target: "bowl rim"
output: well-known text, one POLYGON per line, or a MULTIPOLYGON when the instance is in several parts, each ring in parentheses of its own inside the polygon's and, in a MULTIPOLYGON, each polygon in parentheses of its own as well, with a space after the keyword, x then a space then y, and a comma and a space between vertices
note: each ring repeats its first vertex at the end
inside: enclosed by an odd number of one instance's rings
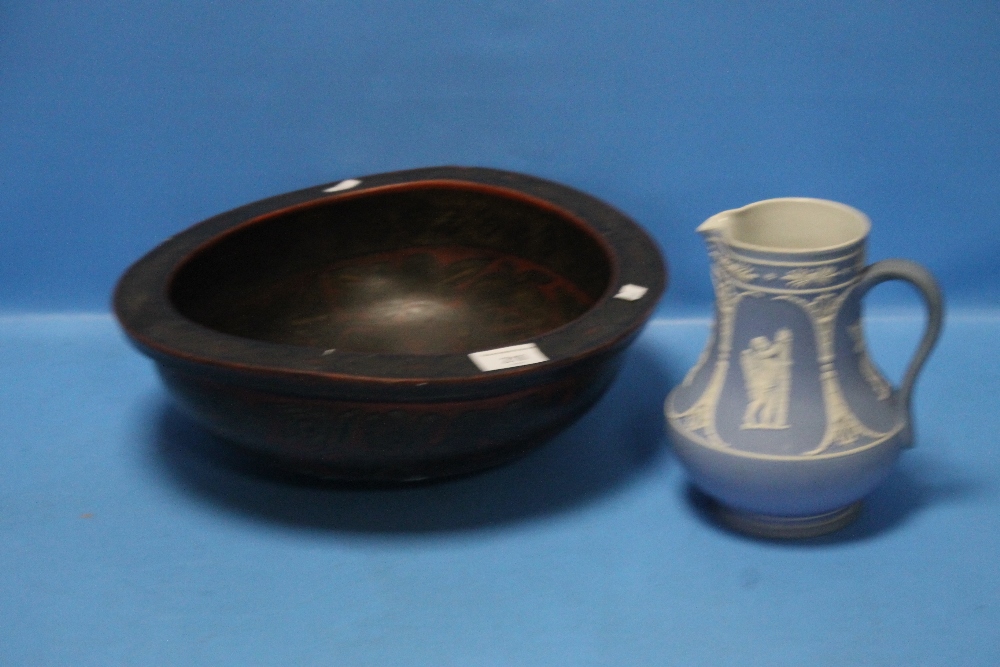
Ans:
POLYGON ((215 369, 223 373, 283 378, 420 386, 429 383, 508 380, 558 368, 628 343, 651 315, 667 284, 666 265, 654 241, 638 224, 608 204, 568 186, 524 174, 477 167, 448 166, 390 172, 335 181, 263 199, 213 216, 165 240, 126 270, 115 288, 112 305, 117 319, 134 345, 160 363, 215 369), (574 320, 518 344, 534 343, 549 360, 544 362, 482 372, 466 353, 430 354, 362 353, 270 342, 237 336, 206 327, 181 315, 167 293, 176 270, 197 253, 238 229, 300 209, 340 200, 376 196, 380 193, 431 187, 454 187, 514 198, 552 211, 581 227, 603 247, 612 268, 607 289, 590 308, 574 320), (635 301, 615 297, 626 284, 647 288, 645 293, 635 301))

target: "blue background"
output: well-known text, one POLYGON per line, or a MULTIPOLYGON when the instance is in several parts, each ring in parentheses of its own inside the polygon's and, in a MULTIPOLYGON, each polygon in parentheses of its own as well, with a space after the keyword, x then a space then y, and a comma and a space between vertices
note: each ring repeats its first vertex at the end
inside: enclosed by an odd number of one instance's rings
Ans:
POLYGON ((672 264, 674 281, 664 307, 708 304, 710 297, 702 250, 692 228, 717 211, 773 196, 819 196, 843 201, 866 211, 875 223, 871 256, 903 255, 929 265, 955 303, 993 303, 1000 289, 994 227, 1000 194, 1000 16, 996 3, 866 2, 520 2, 88 2, 3 3, 0 15, 0 306, 7 310, 104 310, 113 281, 130 262, 167 236, 208 216, 266 196, 345 177, 436 164, 489 166, 532 173, 586 189, 625 211, 654 233, 672 264))
MULTIPOLYGON (((1000 389, 1000 262, 996 220, 1000 194, 1000 6, 991 2, 445 2, 0 2, 0 665, 804 665, 995 665, 1000 663, 1000 468, 994 441, 1000 420, 994 397, 1000 389), (149 363, 126 345, 106 310, 114 280, 131 262, 166 237, 208 216, 266 196, 341 178, 436 164, 479 165, 527 172, 581 188, 624 210, 653 233, 671 265, 671 289, 610 393, 576 426, 521 462, 476 477, 406 490, 365 491, 296 485, 249 475, 235 463, 208 457, 214 441, 173 410, 149 363), (874 219, 869 255, 919 260, 939 277, 951 305, 945 334, 916 392, 917 447, 871 498, 858 522, 835 536, 803 543, 763 542, 728 533, 709 521, 662 437, 661 399, 694 361, 706 336, 711 295, 704 249, 692 229, 714 212, 774 196, 817 196, 851 203, 874 219)), ((923 321, 907 287, 879 287, 867 329, 876 360, 898 379, 923 321)))

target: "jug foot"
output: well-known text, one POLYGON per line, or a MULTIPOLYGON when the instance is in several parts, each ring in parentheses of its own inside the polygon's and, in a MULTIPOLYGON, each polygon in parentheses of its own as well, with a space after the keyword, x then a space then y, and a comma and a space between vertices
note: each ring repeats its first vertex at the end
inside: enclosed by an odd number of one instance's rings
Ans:
POLYGON ((820 536, 840 529, 852 522, 859 514, 861 507, 861 500, 830 512, 809 516, 776 516, 752 513, 738 510, 717 503, 715 510, 715 514, 719 521, 731 529, 758 537, 778 539, 800 539, 820 536))

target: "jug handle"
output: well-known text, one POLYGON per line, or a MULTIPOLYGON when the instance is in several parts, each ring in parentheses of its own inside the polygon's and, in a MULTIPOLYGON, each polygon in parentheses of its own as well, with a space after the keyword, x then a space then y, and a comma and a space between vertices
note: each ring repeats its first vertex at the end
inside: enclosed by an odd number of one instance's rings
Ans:
POLYGON ((912 284, 922 297, 928 312, 926 329, 901 381, 898 390, 898 403, 905 411, 906 423, 902 437, 902 441, 907 448, 913 445, 912 433, 911 398, 916 379, 941 333, 943 321, 943 295, 937 282, 930 272, 922 266, 912 261, 901 259, 885 259, 865 267, 855 288, 855 293, 858 299, 862 298, 870 289, 884 282, 892 280, 903 280, 912 284))

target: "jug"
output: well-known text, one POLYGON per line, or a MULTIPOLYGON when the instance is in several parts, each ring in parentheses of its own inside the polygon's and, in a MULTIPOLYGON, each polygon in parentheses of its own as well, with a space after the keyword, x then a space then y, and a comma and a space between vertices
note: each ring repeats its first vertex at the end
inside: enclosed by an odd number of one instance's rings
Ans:
POLYGON ((694 367, 666 399, 665 412, 675 451, 695 485, 715 500, 716 517, 732 528, 764 537, 808 537, 839 529, 857 516, 861 499, 884 479, 903 449, 912 445, 911 398, 915 380, 941 331, 943 302, 939 286, 927 270, 909 260, 889 259, 866 265, 865 247, 871 221, 860 211, 838 202, 804 198, 781 198, 762 201, 712 216, 697 229, 708 245, 715 296, 715 316, 708 343, 694 367), (866 350, 861 318, 863 297, 873 286, 895 278, 913 283, 928 309, 927 327, 898 388, 892 387, 872 362, 866 350))

